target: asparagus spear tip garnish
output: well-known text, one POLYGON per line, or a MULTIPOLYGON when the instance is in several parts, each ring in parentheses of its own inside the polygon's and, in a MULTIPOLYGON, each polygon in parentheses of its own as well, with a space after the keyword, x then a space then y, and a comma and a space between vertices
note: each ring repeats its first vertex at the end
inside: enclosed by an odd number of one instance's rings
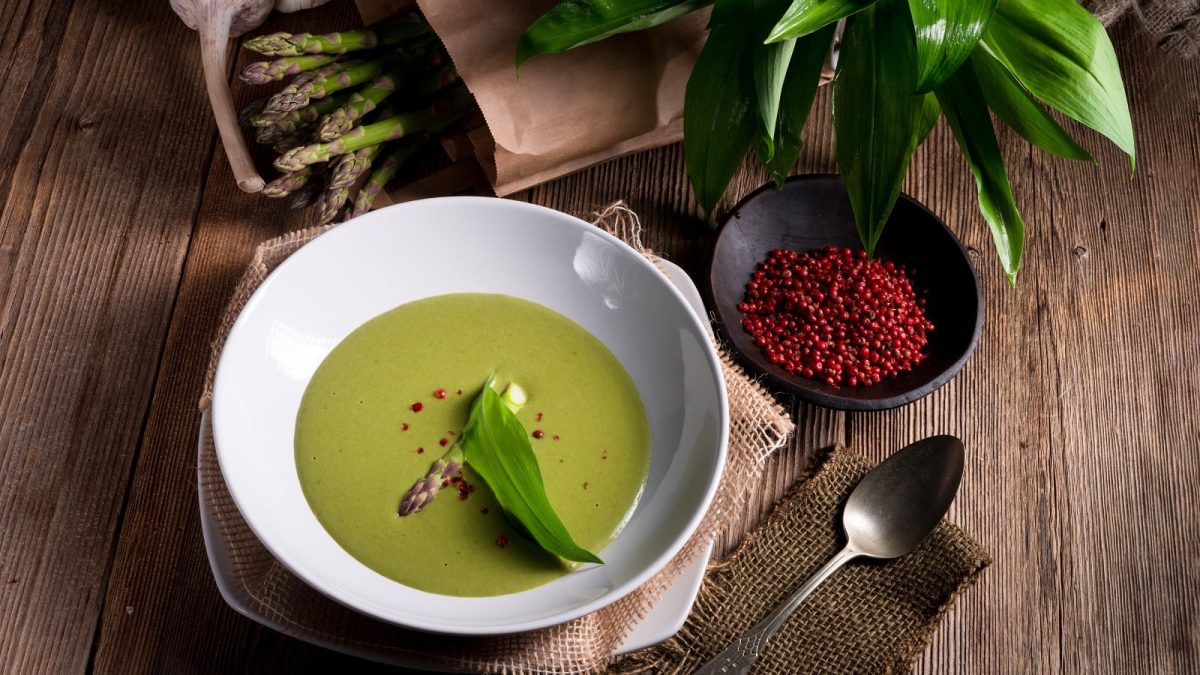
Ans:
MULTIPOLYGON (((399 509, 399 516, 406 516, 416 513, 431 503, 443 486, 444 481, 447 481, 463 467, 463 451, 461 447, 462 434, 458 439, 444 455, 433 463, 428 472, 411 487, 402 500, 399 509)), ((501 395, 501 399, 509 409, 516 413, 527 403, 527 394, 519 384, 511 382, 501 395)))
POLYGON ((456 442, 449 451, 433 463, 426 475, 416 482, 405 495, 401 502, 398 512, 400 516, 407 516, 418 512, 431 503, 445 483, 461 469, 463 453, 460 445, 456 442))

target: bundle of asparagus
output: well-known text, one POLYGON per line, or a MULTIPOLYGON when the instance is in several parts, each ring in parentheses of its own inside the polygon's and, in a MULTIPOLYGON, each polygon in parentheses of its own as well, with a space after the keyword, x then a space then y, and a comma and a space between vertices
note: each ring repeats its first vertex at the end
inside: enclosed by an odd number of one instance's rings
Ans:
POLYGON ((245 83, 257 85, 293 78, 277 94, 255 102, 242 113, 243 123, 253 130, 256 140, 281 154, 273 163, 282 174, 265 185, 261 194, 275 198, 290 197, 296 209, 319 203, 321 223, 354 217, 368 211, 398 170, 435 136, 477 109, 473 98, 461 83, 442 46, 421 15, 414 13, 378 28, 321 35, 278 33, 251 38, 243 46, 273 59, 249 64, 239 76, 245 83))

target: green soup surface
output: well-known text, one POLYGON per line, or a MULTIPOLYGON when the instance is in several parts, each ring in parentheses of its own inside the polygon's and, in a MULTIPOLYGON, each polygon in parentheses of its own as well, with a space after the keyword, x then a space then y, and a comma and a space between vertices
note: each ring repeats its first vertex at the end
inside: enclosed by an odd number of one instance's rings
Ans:
POLYGON ((504 295, 465 293, 437 296, 402 305, 363 324, 336 346, 318 367, 303 396, 295 429, 295 457, 300 483, 313 512, 331 536, 355 558, 386 577, 426 592, 460 596, 490 596, 537 587, 570 572, 574 567, 523 538, 506 519, 486 485, 467 466, 462 477, 471 488, 445 487, 428 507, 403 518, 396 512, 404 494, 454 442, 487 375, 495 371, 498 383, 520 382, 530 399, 517 415, 529 432, 550 501, 576 542, 596 553, 613 540, 631 514, 645 482, 650 463, 651 435, 645 410, 632 379, 605 345, 575 322, 539 304, 504 295))

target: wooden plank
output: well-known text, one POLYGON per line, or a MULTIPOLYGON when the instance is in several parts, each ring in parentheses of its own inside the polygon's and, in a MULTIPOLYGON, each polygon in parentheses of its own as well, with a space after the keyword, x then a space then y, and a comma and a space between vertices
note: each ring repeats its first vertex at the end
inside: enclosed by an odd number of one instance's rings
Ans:
POLYGON ((124 2, 121 14, 99 3, 13 1, 0 6, 0 54, 5 70, 0 85, 0 192, 0 328, 0 533, 0 670, 25 673, 82 671, 86 667, 121 509, 204 178, 201 168, 211 153, 214 139, 204 98, 187 83, 199 77, 198 60, 180 57, 176 43, 191 36, 163 2, 124 2), (166 25, 178 31, 178 40, 166 39, 166 25))
MULTIPOLYGON (((1028 290, 1039 284, 1046 257, 1033 234, 1018 290, 1008 289, 988 231, 979 214, 973 182, 944 123, 915 158, 905 190, 934 208, 964 242, 983 281, 987 306, 985 329, 976 354, 956 379, 932 395, 906 408, 875 414, 852 414, 847 421, 851 445, 877 462, 909 442, 934 433, 955 433, 968 445, 970 455, 960 494, 948 516, 983 544, 996 561, 972 590, 960 599, 924 655, 922 667, 933 672, 1054 672, 1058 667, 1060 606, 1055 592, 1058 548, 1047 481, 1053 457, 1044 450, 1045 424, 1054 399, 1042 374, 1045 367, 1039 349, 1037 297, 1028 290)), ((1018 204, 1034 231, 1037 220, 1031 206, 1039 198, 1043 177, 1032 174, 1031 149, 1015 135, 1002 130, 1000 138, 1018 204)))
MULTIPOLYGON (((216 153, 206 165, 208 178, 163 355, 144 432, 138 464, 119 537, 99 627, 93 669, 99 673, 234 672, 259 670, 260 659, 271 659, 277 639, 295 643, 238 615, 223 602, 213 582, 202 542, 197 505, 195 463, 199 421, 198 400, 217 319, 258 243, 274 236, 314 224, 315 210, 293 211, 281 200, 272 200, 238 191, 222 151, 216 153)), ((340 30, 360 25, 352 3, 334 3, 319 9, 291 15, 275 15, 258 32, 279 30, 300 31, 315 25, 340 30)), ((238 106, 245 105, 264 90, 238 85, 234 89, 238 106)), ((199 60, 191 47, 192 34, 187 34, 186 59, 199 60)), ((199 74, 182 86, 201 92, 199 74)), ((237 67, 255 58, 242 51, 237 67)), ((205 125, 210 116, 205 103, 205 125)))
POLYGON ((1028 260, 1017 289, 1007 289, 970 194, 973 186, 948 154, 914 170, 918 197, 930 187, 923 175, 963 196, 929 199, 980 255, 976 262, 985 280, 989 314, 979 351, 962 375, 945 389, 909 408, 880 415, 855 414, 848 421, 852 441, 880 457, 911 439, 945 430, 964 436, 970 452, 967 473, 951 517, 982 541, 996 559, 977 587, 959 601, 924 656, 919 672, 1195 672, 1200 636, 1196 634, 1197 587, 1180 576, 1200 556, 1194 515, 1200 466, 1197 462, 1195 296, 1200 280, 1194 262, 1200 216, 1194 198, 1200 154, 1197 126, 1197 73, 1193 64, 1167 61, 1127 24, 1116 35, 1139 141, 1138 176, 1130 182, 1125 158, 1096 134, 1084 134, 1102 166, 1071 163, 1024 149, 1022 141, 1004 133, 1006 157, 1028 228, 1028 260))
MULTIPOLYGON (((1185 573, 1200 561, 1200 532, 1195 523, 1200 494, 1200 424, 1196 417, 1200 353, 1196 339, 1200 206, 1195 199, 1200 161, 1200 75, 1194 63, 1171 61, 1152 51, 1150 58, 1125 59, 1139 144, 1138 173, 1132 181, 1120 155, 1108 151, 1103 173, 1072 164, 1054 164, 1050 183, 1061 196, 1051 214, 1054 270, 1047 313, 1054 333, 1046 345, 1059 386, 1052 448, 1063 457, 1063 470, 1056 485, 1062 529, 1062 588, 1065 671, 1196 672, 1200 667, 1200 634, 1195 623, 1200 602, 1196 576, 1185 573)), ((1150 50, 1149 41, 1131 38, 1122 51, 1126 56, 1150 50)))

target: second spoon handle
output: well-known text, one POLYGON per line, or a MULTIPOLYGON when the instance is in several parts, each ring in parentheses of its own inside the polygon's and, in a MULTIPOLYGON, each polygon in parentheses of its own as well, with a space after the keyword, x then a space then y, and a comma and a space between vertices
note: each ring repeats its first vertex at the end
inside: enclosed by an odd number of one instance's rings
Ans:
POLYGON ((748 630, 736 641, 697 671, 696 675, 733 674, 746 673, 769 641, 795 610, 812 591, 848 561, 860 555, 847 546, 833 556, 830 560, 808 579, 806 583, 772 611, 760 622, 748 630))

